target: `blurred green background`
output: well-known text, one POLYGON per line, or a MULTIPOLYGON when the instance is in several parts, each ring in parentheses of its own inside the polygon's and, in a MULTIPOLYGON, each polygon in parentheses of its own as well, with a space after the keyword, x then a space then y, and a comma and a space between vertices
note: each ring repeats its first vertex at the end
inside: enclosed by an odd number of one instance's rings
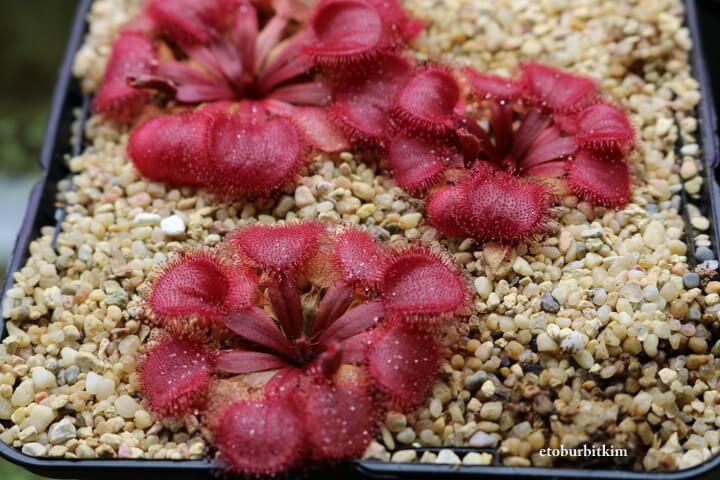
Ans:
MULTIPOLYGON (((31 186, 37 179, 39 153, 52 92, 76 5, 75 0, 2 0, 3 13, 0 17, 0 61, 3 73, 0 77, 0 263, 2 275, 24 212, 24 205, 31 186)), ((22 480, 39 478, 7 462, 0 460, 0 480, 22 480)))

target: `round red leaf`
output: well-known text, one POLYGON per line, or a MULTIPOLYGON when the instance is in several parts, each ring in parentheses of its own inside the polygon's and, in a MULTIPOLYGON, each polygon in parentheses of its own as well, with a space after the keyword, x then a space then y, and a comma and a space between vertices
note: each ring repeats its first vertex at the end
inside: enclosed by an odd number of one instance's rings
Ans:
POLYGON ((629 202, 631 198, 631 175, 629 166, 620 153, 605 154, 588 151, 580 151, 573 160, 568 163, 568 183, 572 190, 580 197, 596 204, 616 208, 620 208, 629 202))
POLYGON ((550 66, 537 63, 530 63, 522 67, 523 81, 530 95, 543 105, 554 111, 562 113, 576 112, 592 103, 597 96, 597 87, 594 81, 589 78, 564 71, 550 66))
POLYGON ((579 114, 577 120, 577 131, 576 138, 581 145, 603 151, 618 149, 626 149, 633 146, 635 135, 635 131, 625 111, 613 105, 602 103, 588 107, 579 114))
POLYGON ((151 318, 167 326, 170 324, 179 327, 190 318, 209 323, 221 322, 229 308, 248 305, 258 280, 252 271, 242 268, 232 268, 223 264, 213 252, 198 250, 190 250, 168 263, 151 285, 147 301, 148 313, 151 318))
POLYGON ((393 177, 403 189, 414 195, 421 195, 440 180, 447 165, 453 163, 456 158, 461 157, 461 153, 444 139, 433 138, 404 134, 400 134, 392 140, 389 149, 389 161, 393 177))
POLYGON ((388 41, 381 13, 372 3, 364 0, 324 0, 317 5, 310 25, 317 39, 307 50, 318 64, 330 67, 341 65, 364 63, 376 56, 380 50, 387 47, 388 41))
POLYGON ((337 384, 306 382, 302 392, 305 399, 304 412, 304 422, 307 430, 310 455, 315 459, 322 461, 333 461, 358 458, 362 456, 374 433, 376 417, 370 392, 366 386, 347 382, 337 384))
POLYGON ((458 222, 456 214, 463 199, 463 189, 458 186, 453 186, 449 185, 436 190, 432 194, 426 204, 426 211, 430 223, 444 235, 452 237, 457 237, 461 238, 470 236, 464 229, 464 225, 460 222, 458 222))
POLYGON ((387 312, 402 315, 438 315, 455 313, 463 306, 466 296, 465 284, 457 271, 448 265, 444 259, 424 248, 413 248, 396 255, 385 271, 382 289, 383 301, 387 312))
POLYGON ((279 226, 253 225, 240 230, 231 238, 230 242, 260 268, 267 269, 278 272, 284 272, 297 266, 310 257, 318 247, 321 236, 325 233, 325 226, 318 222, 303 222, 279 226))
POLYGON ((210 162, 208 147, 212 122, 212 118, 203 112, 193 113, 188 112, 151 119, 133 130, 128 143, 128 155, 141 173, 152 180, 192 186, 202 186, 210 184, 215 174, 210 162))
POLYGON ((550 208, 553 202, 553 196, 545 185, 529 181, 489 167, 482 167, 477 169, 474 175, 460 184, 462 201, 459 206, 457 217, 463 219, 464 229, 472 236, 482 240, 508 244, 512 244, 528 240, 540 233, 546 228, 550 215, 550 208))
POLYGON ((447 70, 440 68, 430 68, 421 71, 411 78, 400 90, 395 99, 391 112, 402 128, 437 135, 441 135, 447 132, 455 125, 455 110, 460 100, 460 88, 456 81, 447 70))
POLYGON ((381 280, 388 256, 379 243, 368 233, 355 229, 348 229, 339 234, 335 243, 333 251, 333 260, 345 279, 351 282, 357 282, 370 285, 375 284, 381 280))
POLYGON ((334 90, 334 102, 330 109, 331 116, 354 142, 361 145, 381 146, 388 140, 392 128, 388 115, 395 94, 406 80, 411 71, 411 65, 404 59, 396 55, 383 55, 376 66, 369 74, 362 77, 339 80, 334 90))
POLYGON ((408 324, 401 322, 382 330, 378 330, 375 338, 368 352, 368 369, 377 386, 388 396, 396 407, 407 410, 414 408, 423 402, 437 374, 442 358, 441 346, 434 334, 420 329, 413 328, 408 324))
POLYGON ((215 435, 215 442, 221 459, 228 468, 234 472, 246 475, 271 475, 286 471, 296 465, 301 458, 304 441, 303 425, 292 403, 281 397, 268 396, 263 401, 241 401, 233 404, 226 409, 222 420, 218 425, 215 435))
POLYGON ((158 342, 142 357, 138 368, 141 390, 151 411, 162 417, 181 417, 188 414, 205 403, 210 382, 212 354, 200 343, 174 336, 168 336, 158 342))
POLYGON ((154 49, 151 41, 142 33, 127 31, 121 33, 113 43, 112 53, 105 69, 105 73, 94 100, 94 109, 105 116, 123 121, 128 121, 139 114, 149 99, 149 93, 136 89, 128 85, 128 78, 151 73, 156 61, 154 49))
POLYGON ((224 193, 243 195, 266 195, 278 190, 292 181, 299 172, 305 161, 307 146, 301 132, 291 120, 282 117, 268 118, 263 115, 248 114, 242 112, 234 114, 216 114, 211 132, 210 149, 210 158, 215 174, 214 189, 224 193))

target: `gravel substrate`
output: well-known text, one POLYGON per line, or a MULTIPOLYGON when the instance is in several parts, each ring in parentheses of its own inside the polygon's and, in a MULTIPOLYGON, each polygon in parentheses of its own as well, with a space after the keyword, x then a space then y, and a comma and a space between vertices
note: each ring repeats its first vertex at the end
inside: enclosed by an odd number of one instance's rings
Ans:
MULTIPOLYGON (((471 276, 477 292, 474 315, 466 326, 447 333, 452 350, 426 407, 410 414, 391 412, 366 456, 399 462, 421 462, 550 466, 572 463, 573 459, 539 455, 540 449, 604 444, 627 449, 628 457, 591 460, 637 470, 683 469, 699 464, 717 452, 720 442, 718 393, 720 282, 708 278, 716 267, 707 220, 696 207, 682 205, 682 197, 699 198, 703 185, 694 111, 701 95, 688 67, 689 37, 680 0, 408 0, 405 5, 428 26, 414 46, 417 56, 509 75, 520 61, 539 60, 596 78, 604 91, 630 111, 641 140, 636 162, 636 185, 634 201, 622 211, 608 211, 567 196, 559 209, 554 233, 541 242, 510 250, 442 239, 423 219, 422 203, 405 195, 378 167, 349 153, 315 158, 297 187, 274 200, 262 203, 228 203, 210 194, 144 181, 125 157, 127 132, 93 117, 86 127, 87 150, 69 161, 73 176, 61 184, 58 202, 68 210, 54 249, 50 226, 31 245, 29 258, 3 303, 9 334, 0 347, 0 419, 9 420, 0 438, 30 455, 75 458, 199 458, 207 447, 196 422, 160 424, 145 410, 137 390, 135 358, 151 329, 139 320, 138 289, 155 266, 184 245, 217 244, 227 232, 244 223, 315 218, 368 225, 382 239, 410 238, 442 243, 471 276), (491 448, 459 457, 445 446, 491 448), (437 453, 416 454, 412 447, 438 447, 437 453), (693 227, 688 238, 685 217, 693 227)), ((76 60, 76 72, 88 90, 98 84, 114 33, 138 6, 134 0, 96 0, 91 13, 91 30, 76 60)))

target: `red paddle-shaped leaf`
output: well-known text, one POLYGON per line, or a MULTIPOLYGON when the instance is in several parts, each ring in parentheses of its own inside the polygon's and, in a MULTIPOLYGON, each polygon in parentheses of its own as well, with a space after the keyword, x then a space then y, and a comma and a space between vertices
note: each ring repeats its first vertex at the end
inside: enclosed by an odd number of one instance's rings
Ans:
POLYGON ((455 110, 460 99, 460 89, 456 81, 447 70, 440 68, 429 68, 414 75, 399 91, 394 101, 391 113, 401 127, 408 130, 439 135, 446 133, 454 126, 456 119, 455 110))
POLYGON ((255 225, 240 230, 232 236, 230 242, 260 268, 281 273, 296 267, 312 255, 317 248, 321 237, 325 232, 325 226, 318 222, 304 222, 280 226, 255 225))
POLYGON ((213 180, 215 175, 207 147, 211 136, 212 118, 203 112, 193 113, 189 112, 151 119, 132 131, 128 144, 128 155, 141 173, 152 180, 192 186, 209 185, 213 180))
POLYGON ((530 95, 543 105, 554 111, 561 113, 576 112, 584 108, 593 102, 597 96, 597 88, 595 82, 586 77, 576 75, 545 65, 537 63, 531 63, 521 67, 523 76, 523 81, 530 95))
POLYGON ((299 368, 289 367, 277 371, 266 384, 264 388, 265 395, 269 397, 282 397, 287 398, 295 393, 300 381, 305 373, 305 371, 299 368))
POLYGON ((582 111, 577 118, 577 131, 576 138, 581 145, 598 150, 627 149, 633 146, 635 135, 635 131, 625 111, 613 105, 602 103, 591 106, 582 111))
POLYGON ((361 456, 372 438, 375 428, 376 415, 373 408, 372 397, 366 385, 347 382, 342 382, 334 385, 323 382, 304 382, 303 394, 306 399, 304 407, 304 421, 308 434, 309 451, 312 458, 322 461, 334 461, 357 458, 361 456))
POLYGON ((292 346, 273 321, 263 309, 255 306, 251 306, 241 309, 236 309, 229 313, 225 318, 225 324, 231 331, 245 339, 285 356, 287 358, 292 358, 294 351, 292 346))
POLYGON ((222 421, 218 422, 215 434, 215 443, 218 449, 220 458, 227 467, 234 472, 249 475, 272 475, 293 468, 301 458, 304 442, 304 428, 293 404, 285 399, 268 395, 263 401, 243 401, 232 404, 225 411, 222 421))
POLYGON ((322 333, 318 339, 319 343, 334 342, 340 342, 346 339, 363 332, 376 324, 384 314, 384 307, 381 301, 373 301, 364 303, 354 307, 330 324, 328 328, 322 333))
POLYGON ((464 190, 458 186, 446 186, 434 191, 426 204, 426 210, 429 221, 441 234, 448 236, 461 238, 471 236, 464 230, 464 226, 462 222, 458 222, 456 214, 463 199, 464 190))
POLYGON ((423 137, 402 133, 392 140, 389 149, 389 162, 394 178, 401 187, 413 195, 421 195, 440 180, 447 165, 462 157, 461 153, 444 139, 433 137, 423 137))
POLYGON ((589 151, 580 151, 573 160, 568 163, 568 183, 572 190, 580 197, 599 205, 617 208, 622 207, 630 201, 631 195, 631 176, 629 166, 621 154, 615 153, 606 154, 589 151))
POLYGON ((178 61, 162 61, 156 67, 153 74, 136 76, 129 79, 130 85, 137 89, 147 89, 161 91, 168 97, 180 103, 194 104, 233 99, 236 94, 230 85, 205 72, 194 66, 178 61))
POLYGON ((214 188, 223 193, 245 195, 265 195, 273 192, 293 181, 306 160, 306 142, 296 125, 289 119, 278 117, 272 118, 241 112, 227 115, 217 114, 211 131, 210 156, 215 174, 215 183, 214 188))
POLYGON ((480 99, 487 100, 513 100, 519 97, 522 91, 522 86, 514 80, 494 75, 482 74, 469 67, 463 70, 472 90, 480 99))
POLYGON ((424 28, 424 24, 420 21, 409 16, 403 5, 401 0, 369 0, 369 2, 378 8, 385 23, 386 29, 390 31, 393 37, 398 36, 394 41, 399 41, 408 42, 418 35, 424 28))
POLYGON ((348 281, 342 280, 336 282, 325 291, 323 298, 317 310, 315 318, 312 324, 312 336, 325 330, 330 324, 342 316, 347 310, 353 302, 355 298, 353 284, 348 281))
POLYGON ((341 353, 342 362, 344 363, 356 365, 362 365, 366 363, 366 355, 368 350, 372 344, 373 338, 373 330, 371 330, 352 336, 337 345, 341 353))
POLYGON ((392 127, 387 113, 391 106, 395 94, 408 77, 411 71, 411 65, 404 59, 395 55, 386 55, 379 60, 377 66, 365 76, 360 78, 352 78, 343 80, 335 87, 334 97, 335 101, 330 110, 330 114, 335 121, 345 132, 353 142, 360 145, 381 146, 388 140, 392 127))
POLYGON ((283 359, 273 354, 261 352, 236 349, 222 351, 218 354, 216 360, 216 369, 222 372, 236 374, 244 374, 269 370, 284 368, 290 365, 283 359))
POLYGON ((545 230, 549 216, 549 209, 553 202, 553 198, 546 186, 528 181, 489 167, 483 166, 476 170, 473 176, 460 184, 462 199, 457 214, 462 221, 465 229, 471 236, 483 240, 508 244, 512 244, 528 240, 545 230))
POLYGON ((537 141, 533 144, 525 157, 520 160, 518 167, 525 175, 529 175, 532 170, 540 165, 560 159, 566 158, 574 153, 577 149, 577 143, 575 138, 569 137, 552 136, 551 138, 546 138, 541 134, 537 141))
POLYGON ((304 320, 302 304, 299 288, 291 278, 284 273, 276 273, 271 275, 267 285, 266 292, 276 318, 282 327, 286 337, 292 341, 300 337, 304 329, 304 320))
POLYGON ((131 77, 150 74, 156 62, 154 49, 151 41, 142 33, 126 31, 121 33, 113 44, 112 53, 106 67, 104 76, 96 95, 93 106, 96 111, 107 117, 127 122, 140 113, 149 99, 149 93, 136 89, 128 85, 128 78, 131 77))
POLYGON ((277 115, 285 116, 292 120, 302 133, 307 143, 320 150, 328 153, 344 151, 350 148, 349 140, 341 129, 332 123, 327 109, 314 107, 296 107, 287 103, 275 101, 269 102, 265 102, 268 110, 277 115))
POLYGON ((367 285, 374 285, 381 280, 388 256, 375 239, 368 233, 355 229, 348 229, 338 235, 333 252, 333 260, 345 279, 353 283, 359 283, 367 285))
POLYGON ((442 358, 441 347, 434 334, 420 329, 414 329, 401 322, 377 331, 368 353, 368 369, 376 385, 388 396, 396 407, 409 411, 423 402, 437 374, 442 358))
POLYGON ((192 413, 193 409, 199 408, 205 403, 210 381, 212 366, 212 354, 200 343, 174 336, 169 336, 160 340, 141 358, 138 370, 141 389, 151 411, 162 417, 180 417, 192 413))
POLYGON ((384 305, 388 313, 399 315, 432 315, 451 314, 456 312, 465 304, 466 292, 465 285, 459 273, 444 259, 425 248, 412 248, 396 255, 385 271, 382 290, 384 305))
POLYGON ((152 284, 146 301, 148 314, 154 320, 166 326, 182 328, 184 324, 190 326, 189 318, 193 318, 202 325, 211 325, 222 321, 228 310, 248 305, 254 292, 257 282, 254 272, 240 267, 225 266, 213 252, 198 250, 190 250, 167 264, 152 284))
POLYGON ((146 6, 146 11, 154 22, 157 28, 175 42, 184 47, 199 44, 207 44, 218 37, 218 30, 228 23, 231 14, 240 2, 236 0, 153 0, 146 6))
POLYGON ((327 67, 336 67, 342 65, 356 65, 366 63, 372 60, 383 50, 392 46, 392 42, 379 9, 371 2, 364 0, 322 0, 316 7, 310 23, 312 29, 316 36, 317 41, 307 47, 307 51, 313 58, 317 64, 327 67))

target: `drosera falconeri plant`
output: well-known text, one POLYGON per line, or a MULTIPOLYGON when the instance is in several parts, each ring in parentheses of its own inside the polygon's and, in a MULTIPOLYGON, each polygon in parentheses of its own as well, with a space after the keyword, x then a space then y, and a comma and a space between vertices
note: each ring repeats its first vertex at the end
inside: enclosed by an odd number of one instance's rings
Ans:
POLYGON ((456 73, 436 67, 417 70, 396 93, 388 114, 395 122, 397 133, 390 142, 388 153, 390 166, 399 185, 414 195, 429 196, 426 207, 429 219, 442 234, 453 237, 473 237, 484 241, 512 244, 530 240, 546 230, 557 194, 569 191, 594 204, 616 208, 628 203, 631 195, 631 171, 629 157, 635 142, 634 129, 625 111, 603 100, 595 83, 591 79, 533 62, 522 66, 519 80, 479 73, 468 67, 462 73, 471 95, 477 104, 477 114, 465 115, 466 103, 456 73), (485 129, 479 121, 488 123, 485 129))
POLYGON ((223 194, 251 197, 269 195, 293 182, 312 148, 329 153, 349 148, 345 134, 331 120, 328 112, 334 96, 351 87, 344 73, 365 71, 383 55, 399 49, 422 29, 419 23, 407 17, 398 0, 321 0, 312 9, 301 0, 149 0, 138 18, 131 22, 115 41, 106 72, 95 99, 95 109, 104 116, 123 121, 152 117, 132 130, 127 152, 142 174, 154 180, 208 188, 223 194))
POLYGON ((221 463, 232 472, 251 475, 279 473, 311 464, 357 458, 364 452, 386 407, 411 409, 423 402, 440 365, 443 349, 440 336, 443 327, 466 313, 469 295, 465 279, 442 253, 423 245, 402 246, 380 245, 371 235, 357 228, 309 221, 278 226, 249 225, 237 229, 216 250, 187 250, 168 262, 146 288, 144 313, 164 331, 145 353, 139 368, 140 386, 150 409, 161 418, 198 414, 212 433, 221 463))
POLYGON ((616 208, 630 200, 631 169, 628 161, 636 135, 624 110, 603 100, 593 80, 534 62, 521 67, 520 79, 511 79, 479 73, 468 67, 459 72, 439 65, 418 66, 402 55, 402 46, 422 30, 422 25, 408 17, 397 0, 320 0, 312 9, 299 0, 201 0, 150 0, 141 14, 118 38, 95 103, 98 112, 124 120, 144 111, 153 97, 171 101, 165 109, 179 112, 154 117, 132 130, 127 153, 142 173, 155 180, 209 188, 224 194, 253 197, 269 195, 294 182, 312 147, 330 153, 354 147, 375 149, 388 158, 391 171, 400 186, 413 195, 426 197, 428 219, 442 234, 510 245, 530 240, 547 231, 557 194, 571 192, 593 203, 616 208))

